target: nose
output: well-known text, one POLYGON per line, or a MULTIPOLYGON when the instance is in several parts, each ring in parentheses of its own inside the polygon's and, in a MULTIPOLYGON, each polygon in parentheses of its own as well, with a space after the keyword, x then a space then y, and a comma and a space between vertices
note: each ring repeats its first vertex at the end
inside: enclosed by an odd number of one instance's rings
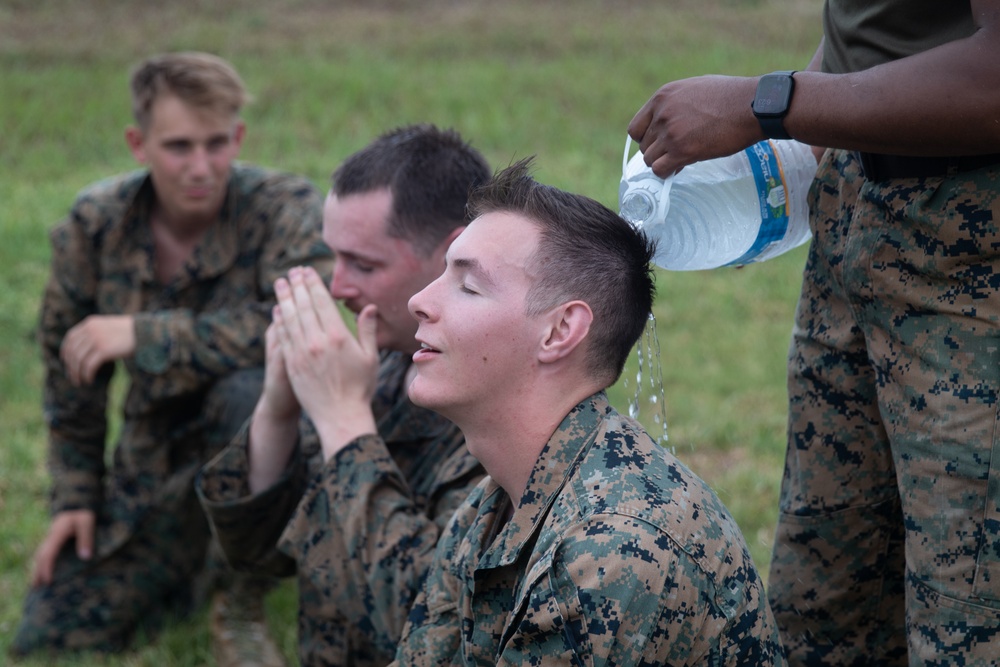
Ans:
POLYGON ((192 151, 189 166, 191 173, 196 176, 202 176, 210 173, 210 161, 207 149, 203 146, 196 146, 192 151))
POLYGON ((349 272, 344 262, 335 259, 330 286, 330 291, 332 296, 336 299, 340 300, 352 298, 358 295, 358 291, 355 285, 350 281, 349 272))
POLYGON ((429 296, 432 289, 436 282, 434 281, 418 292, 411 297, 408 302, 408 309, 411 315, 419 322, 431 320, 429 306, 430 301, 429 296))

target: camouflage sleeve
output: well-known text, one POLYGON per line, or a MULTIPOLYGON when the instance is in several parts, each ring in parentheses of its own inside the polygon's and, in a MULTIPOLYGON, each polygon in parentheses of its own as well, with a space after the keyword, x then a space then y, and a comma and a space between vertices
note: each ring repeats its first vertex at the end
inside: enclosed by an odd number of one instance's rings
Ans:
POLYGON ((318 192, 303 179, 280 181, 254 197, 258 210, 242 213, 268 228, 256 253, 255 284, 239 287, 257 294, 256 298, 243 299, 230 306, 197 313, 186 309, 163 310, 140 313, 135 316, 136 349, 134 359, 137 374, 152 376, 139 382, 149 391, 148 400, 158 400, 197 391, 220 376, 241 368, 264 365, 264 336, 275 300, 273 281, 294 266, 314 266, 327 281, 332 269, 332 258, 321 237, 322 201, 318 192), (169 372, 170 380, 157 382, 156 378, 169 372))
POLYGON ((282 539, 281 548, 296 558, 300 568, 348 621, 356 624, 376 644, 390 650, 397 644, 409 610, 430 565, 440 530, 433 517, 429 517, 416 505, 405 480, 380 436, 368 435, 356 440, 327 462, 320 476, 313 480, 282 539))
POLYGON ((202 468, 196 480, 195 487, 206 516, 228 562, 237 570, 277 576, 292 576, 296 570, 295 561, 279 551, 277 545, 280 536, 305 491, 307 475, 305 459, 299 447, 282 476, 272 487, 261 493, 251 496, 248 484, 249 470, 248 450, 249 442, 249 421, 230 444, 219 454, 202 468))
POLYGON ((52 484, 51 508, 54 513, 70 509, 90 508, 95 510, 100 506, 107 424, 106 420, 108 388, 114 365, 105 365, 90 386, 74 387, 69 381, 59 355, 60 346, 67 331, 96 310, 97 275, 97 253, 81 225, 70 219, 55 228, 50 235, 52 252, 51 271, 42 299, 37 334, 44 365, 43 414, 49 430, 49 468, 52 484))
POLYGON ((457 556, 461 543, 471 524, 476 518, 482 485, 470 493, 461 507, 452 515, 439 540, 424 584, 410 611, 392 667, 404 665, 411 667, 454 664, 460 657, 462 634, 462 620, 459 608, 462 583, 455 571, 465 566, 457 556))

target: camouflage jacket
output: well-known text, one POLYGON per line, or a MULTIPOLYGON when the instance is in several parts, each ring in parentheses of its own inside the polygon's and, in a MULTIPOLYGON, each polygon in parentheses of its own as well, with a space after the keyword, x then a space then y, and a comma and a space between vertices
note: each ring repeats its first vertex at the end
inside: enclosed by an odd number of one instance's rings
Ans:
MULTIPOLYGON (((124 538, 145 507, 162 502, 165 495, 184 494, 185 481, 175 479, 180 468, 190 469, 203 454, 186 429, 205 391, 217 379, 237 369, 264 365, 264 334, 274 300, 273 281, 294 265, 311 264, 327 274, 333 262, 321 236, 322 201, 316 189, 304 178, 235 164, 219 221, 210 227, 188 261, 168 285, 159 283, 154 274, 154 241, 148 220, 154 194, 147 171, 138 171, 100 181, 80 193, 67 219, 51 232, 52 268, 41 307, 38 335, 45 365, 44 412, 49 430, 53 512, 77 508, 104 509, 117 526, 116 538, 99 544, 108 550, 124 538), (133 314, 135 318, 136 353, 123 363, 129 377, 120 437, 110 474, 105 467, 109 387, 115 365, 105 364, 92 386, 72 387, 59 358, 60 345, 67 331, 90 314, 133 314)), ((188 493, 193 473, 186 478, 188 493)))
POLYGON ((617 414, 601 392, 575 407, 555 432, 536 462, 525 491, 510 521, 502 522, 512 503, 504 490, 487 476, 447 526, 425 586, 414 606, 396 659, 400 665, 784 665, 779 639, 762 585, 737 525, 709 487, 649 437, 638 424, 617 414))
POLYGON ((248 492, 247 427, 224 452, 203 468, 195 487, 229 562, 239 569, 279 575, 298 574, 300 602, 299 655, 302 664, 385 665, 392 659, 412 602, 429 567, 441 531, 455 510, 486 473, 470 454, 457 427, 436 413, 414 406, 405 393, 405 374, 411 363, 408 354, 383 352, 373 409, 379 434, 360 437, 323 464, 316 433, 304 419, 297 453, 276 485, 253 497, 248 492))

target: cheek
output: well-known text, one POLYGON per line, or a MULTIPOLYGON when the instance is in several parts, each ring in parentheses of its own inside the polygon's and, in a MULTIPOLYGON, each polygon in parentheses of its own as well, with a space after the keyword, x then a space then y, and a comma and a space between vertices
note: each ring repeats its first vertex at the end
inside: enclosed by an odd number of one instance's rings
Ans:
POLYGON ((235 159, 233 155, 226 153, 227 154, 214 156, 211 162, 214 171, 219 174, 227 174, 230 169, 232 160, 235 159))

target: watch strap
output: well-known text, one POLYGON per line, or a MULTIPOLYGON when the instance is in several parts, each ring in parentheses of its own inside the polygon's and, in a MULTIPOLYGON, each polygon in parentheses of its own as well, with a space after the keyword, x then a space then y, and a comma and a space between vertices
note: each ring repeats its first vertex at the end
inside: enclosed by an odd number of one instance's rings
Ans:
POLYGON ((762 117, 758 116, 757 119, 767 139, 780 139, 785 140, 792 139, 791 135, 786 130, 783 123, 783 117, 762 117))

